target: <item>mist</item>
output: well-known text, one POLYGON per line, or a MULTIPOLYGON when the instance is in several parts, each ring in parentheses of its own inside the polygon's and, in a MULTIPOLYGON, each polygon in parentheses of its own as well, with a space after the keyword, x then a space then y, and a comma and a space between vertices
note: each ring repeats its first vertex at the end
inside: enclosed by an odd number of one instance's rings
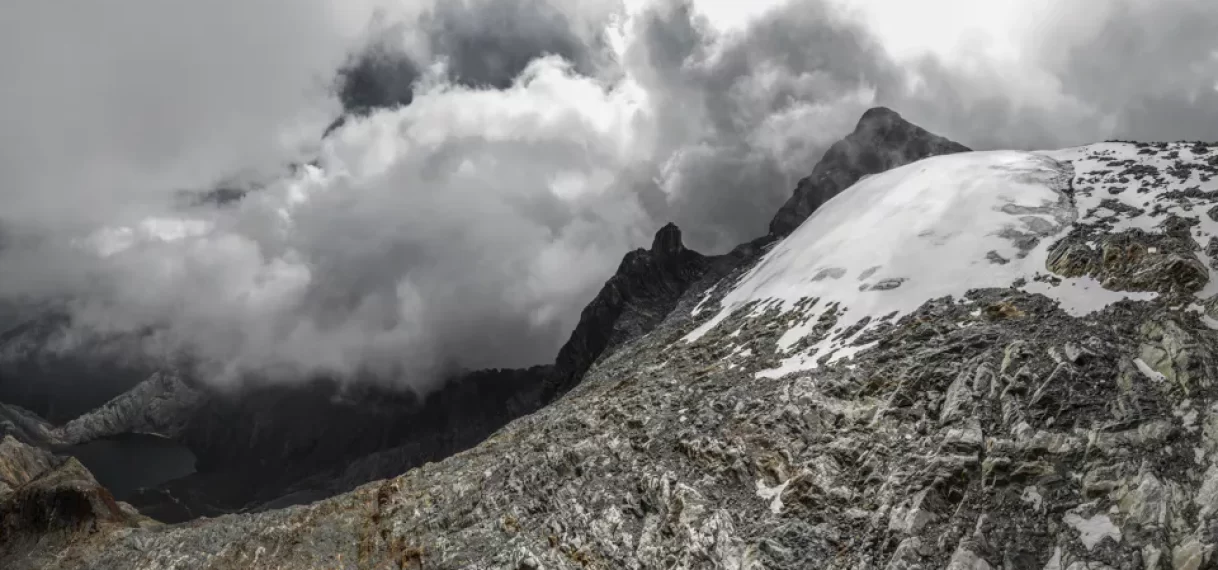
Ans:
MULTIPOLYGON (((927 129, 974 148, 1053 148, 1109 139, 1218 139, 1217 7, 1203 0, 1026 3, 999 50, 961 44, 918 46, 880 18, 900 3, 791 0, 746 15, 717 16, 716 3, 671 1, 466 0, 458 2, 225 1, 206 6, 127 0, 121 6, 18 0, 0 20, 0 65, 10 86, 0 91, 0 121, 8 131, 0 147, 0 299, 7 305, 54 307, 70 316, 56 350, 96 337, 135 335, 140 357, 170 363, 189 361, 194 376, 227 387, 253 376, 288 382, 316 375, 369 378, 424 390, 453 370, 521 366, 549 361, 625 252, 648 244, 656 228, 675 220, 694 249, 717 254, 764 233, 769 220, 830 144, 847 134, 865 109, 884 104, 927 129), (231 200, 182 201, 182 193, 230 187, 240 188, 231 200)), ((934 6, 926 5, 928 32, 985 39, 994 22, 943 30, 934 6)))

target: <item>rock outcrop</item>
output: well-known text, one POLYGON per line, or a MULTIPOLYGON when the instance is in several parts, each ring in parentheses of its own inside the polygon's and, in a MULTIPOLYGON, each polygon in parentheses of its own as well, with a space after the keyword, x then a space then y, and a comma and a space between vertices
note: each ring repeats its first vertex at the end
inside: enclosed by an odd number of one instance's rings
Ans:
POLYGON ((614 274, 583 312, 576 328, 558 354, 554 379, 548 387, 543 399, 548 402, 572 387, 596 360, 608 351, 653 329, 668 313, 689 286, 705 272, 708 262, 704 256, 685 247, 676 224, 669 223, 658 231, 649 250, 639 249, 627 254, 614 274))
MULTIPOLYGON (((98 539, 112 537, 114 533, 128 529, 156 527, 157 523, 141 515, 129 505, 116 501, 109 492, 96 481, 86 468, 73 458, 51 458, 40 450, 26 446, 7 437, 0 445, 0 471, 12 465, 11 460, 17 456, 33 461, 25 464, 36 469, 20 474, 19 483, 7 491, 0 484, 0 560, 6 560, 5 568, 36 567, 46 564, 76 562, 70 558, 56 560, 47 545, 73 544, 84 545, 98 539)), ((3 472, 0 477, 12 474, 3 472)))
POLYGON ((0 442, 0 498, 36 478, 53 467, 57 462, 53 455, 44 449, 25 444, 10 435, 4 435, 0 442))
POLYGON ((0 437, 10 436, 27 445, 46 446, 57 443, 54 427, 47 421, 30 411, 17 406, 0 403, 0 437))
POLYGON ((180 437, 197 410, 208 397, 202 390, 189 384, 178 375, 170 372, 158 372, 132 389, 98 408, 54 429, 54 436, 57 442, 70 445, 106 437, 130 433, 154 434, 169 438, 180 437))
POLYGON ((927 131, 906 121, 898 113, 883 107, 876 107, 865 112, 852 133, 831 146, 809 176, 799 181, 794 193, 771 221, 769 229, 771 235, 780 238, 791 233, 820 206, 865 176, 878 173, 932 156, 970 151, 967 147, 927 131))

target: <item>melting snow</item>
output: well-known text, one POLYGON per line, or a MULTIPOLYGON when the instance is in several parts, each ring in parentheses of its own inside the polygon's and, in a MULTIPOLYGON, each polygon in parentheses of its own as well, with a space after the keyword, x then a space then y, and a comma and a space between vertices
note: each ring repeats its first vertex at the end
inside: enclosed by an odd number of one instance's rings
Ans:
MULTIPOLYGON (((896 318, 910 312, 928 300, 948 295, 958 296, 971 288, 1008 286, 1018 278, 1029 278, 1044 267, 1049 238, 1064 233, 1075 214, 1061 191, 1070 169, 1052 158, 1024 152, 996 151, 934 157, 864 179, 820 208, 790 236, 771 250, 724 298, 720 312, 685 338, 691 341, 700 338, 745 303, 756 300, 779 303, 789 311, 803 298, 817 298, 803 321, 780 339, 780 347, 787 348, 806 335, 831 304, 840 303, 846 310, 827 339, 870 316, 873 325, 886 315, 896 318)), ((763 373, 772 376, 814 367, 821 357, 849 348, 852 353, 862 348, 825 340, 806 353, 791 355, 779 369, 763 373)))
MULTIPOLYGON (((1193 210, 1207 206, 1173 192, 1217 187, 1200 171, 1180 168, 1181 161, 1204 161, 1183 143, 1152 150, 1126 143, 1105 143, 1050 152, 973 152, 931 158, 865 178, 821 207, 791 235, 776 245, 726 293, 716 315, 684 338, 696 341, 745 304, 760 301, 749 316, 756 316, 773 306, 802 312, 796 325, 779 337, 778 348, 788 351, 808 334, 831 307, 841 312, 832 330, 808 350, 788 354, 778 368, 757 373, 766 378, 813 368, 826 357, 835 362, 869 347, 853 344, 868 327, 906 315, 929 300, 946 296, 957 298, 973 288, 1009 287, 1023 279, 1022 290, 1054 298, 1070 315, 1084 316, 1123 299, 1153 300, 1158 294, 1107 290, 1093 278, 1062 279, 1056 284, 1034 279, 1045 273, 1048 250, 1078 222, 1108 222, 1113 233, 1136 227, 1154 233, 1169 214, 1181 214, 1201 222, 1192 232, 1201 250, 1218 234, 1218 221, 1193 210), (836 337, 865 318, 871 320, 845 340, 836 337), (1074 191, 1073 201, 1062 192, 1071 181, 1074 191)), ((1210 284, 1198 296, 1218 294, 1218 271, 1211 270, 1210 284)), ((708 309, 709 290, 695 309, 695 314, 708 309)))
POLYGON ((1080 534, 1080 539, 1087 551, 1091 551, 1105 538, 1110 538, 1119 543, 1122 536, 1120 529, 1113 524, 1109 516, 1102 514, 1097 514, 1086 520, 1076 513, 1069 513, 1062 519, 1065 523, 1075 528, 1080 534))
POLYGON ((1139 371, 1147 378, 1156 382, 1162 382, 1166 381, 1166 376, 1150 367, 1145 361, 1140 358, 1135 358, 1133 362, 1139 371))
POLYGON ((1061 284, 1056 286, 1042 281, 1030 283, 1022 288, 1026 292, 1043 294, 1058 301, 1062 309, 1072 316, 1082 316, 1096 312, 1116 302, 1126 299, 1138 301, 1147 301, 1155 299, 1159 294, 1152 292, 1140 292, 1114 291, 1103 288, 1099 282, 1089 276, 1073 279, 1063 279, 1061 284))
POLYGON ((721 312, 689 335, 689 341, 698 339, 740 306, 752 300, 778 300, 788 309, 805 297, 820 298, 812 312, 821 313, 834 301, 848 309, 837 325, 843 329, 867 316, 908 313, 931 298, 960 294, 975 287, 1005 287, 1017 278, 1030 276, 1044 268, 1045 240, 1031 252, 1020 251, 1016 242, 1023 236, 1049 232, 1052 236, 1065 230, 1073 214, 1055 183, 1062 186, 1069 169, 1051 158, 1022 152, 999 151, 967 153, 935 157, 885 172, 859 182, 821 207, 790 236, 771 250, 723 299, 721 312), (992 251, 1008 262, 997 264, 986 257, 992 251), (828 269, 842 276, 818 279, 828 269))
MULTIPOLYGON (((1210 174, 1191 167, 1212 160, 1211 151, 1196 154, 1189 143, 1172 143, 1152 150, 1150 146, 1125 143, 1102 143, 1040 153, 1045 156, 1072 163, 1078 175, 1074 184, 1078 212, 1092 222, 1107 217, 1113 221, 1111 232, 1115 233, 1136 227, 1154 234, 1160 232, 1160 224, 1173 214, 1199 221, 1193 231, 1194 240, 1202 251, 1207 246, 1209 238, 1218 236, 1218 221, 1195 209, 1201 206, 1188 198, 1167 199, 1170 194, 1192 190, 1218 190, 1218 182, 1211 181, 1210 174), (1116 212, 1107 205, 1117 205, 1121 212, 1116 212)), ((1211 268, 1208 286, 1198 293, 1198 297, 1208 297, 1218 293, 1218 271, 1211 268)))

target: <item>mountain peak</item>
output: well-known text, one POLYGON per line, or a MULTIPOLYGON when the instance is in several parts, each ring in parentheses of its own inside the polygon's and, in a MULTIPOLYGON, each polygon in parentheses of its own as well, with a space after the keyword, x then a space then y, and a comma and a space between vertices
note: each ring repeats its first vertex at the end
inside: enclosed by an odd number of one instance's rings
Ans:
POLYGON ((867 126, 879 123, 900 121, 901 122, 906 122, 901 115, 891 109, 882 106, 878 106, 869 109, 863 113, 856 128, 856 132, 862 130, 867 126))
POLYGON ((670 222, 665 225, 655 234, 650 251, 655 254, 663 256, 668 255, 677 254, 685 250, 682 239, 681 229, 674 223, 670 222))
POLYGON ((822 159, 813 169, 812 174, 800 181, 793 195, 779 211, 770 224, 770 234, 780 238, 791 233, 821 205, 865 176, 875 174, 932 156, 970 151, 965 146, 927 131, 907 121, 893 110, 883 106, 872 108, 863 113, 853 132, 830 147, 822 159))

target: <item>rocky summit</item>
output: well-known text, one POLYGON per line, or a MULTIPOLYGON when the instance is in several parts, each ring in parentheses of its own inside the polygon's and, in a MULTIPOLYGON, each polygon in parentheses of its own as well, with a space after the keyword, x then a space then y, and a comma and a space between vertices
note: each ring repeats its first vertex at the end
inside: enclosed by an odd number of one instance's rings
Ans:
POLYGON ((564 355, 540 380, 523 382, 537 403, 470 448, 425 464, 394 463, 401 471, 325 498, 166 525, 150 521, 109 497, 79 466, 41 453, 38 440, 151 427, 186 434, 179 404, 214 401, 169 376, 69 426, 50 428, 20 410, 6 412, 11 436, 0 445, 0 567, 74 569, 266 568, 577 569, 1198 570, 1218 566, 1218 182, 1218 144, 1112 142, 1047 152, 974 152, 904 124, 889 110, 876 110, 813 171, 826 196, 805 192, 772 235, 713 258, 687 251, 675 227, 662 229, 651 249, 632 253, 588 310, 564 355), (176 390, 191 396, 174 404, 133 405, 176 390), (844 171, 840 161, 850 157, 870 157, 844 171))
POLYGON ((791 233, 820 206, 865 176, 875 174, 928 157, 970 151, 965 146, 929 132, 905 120, 896 112, 884 107, 876 107, 864 113, 853 132, 842 140, 832 145, 810 175, 799 181, 796 190, 771 221, 769 229, 772 236, 782 237, 791 233))

